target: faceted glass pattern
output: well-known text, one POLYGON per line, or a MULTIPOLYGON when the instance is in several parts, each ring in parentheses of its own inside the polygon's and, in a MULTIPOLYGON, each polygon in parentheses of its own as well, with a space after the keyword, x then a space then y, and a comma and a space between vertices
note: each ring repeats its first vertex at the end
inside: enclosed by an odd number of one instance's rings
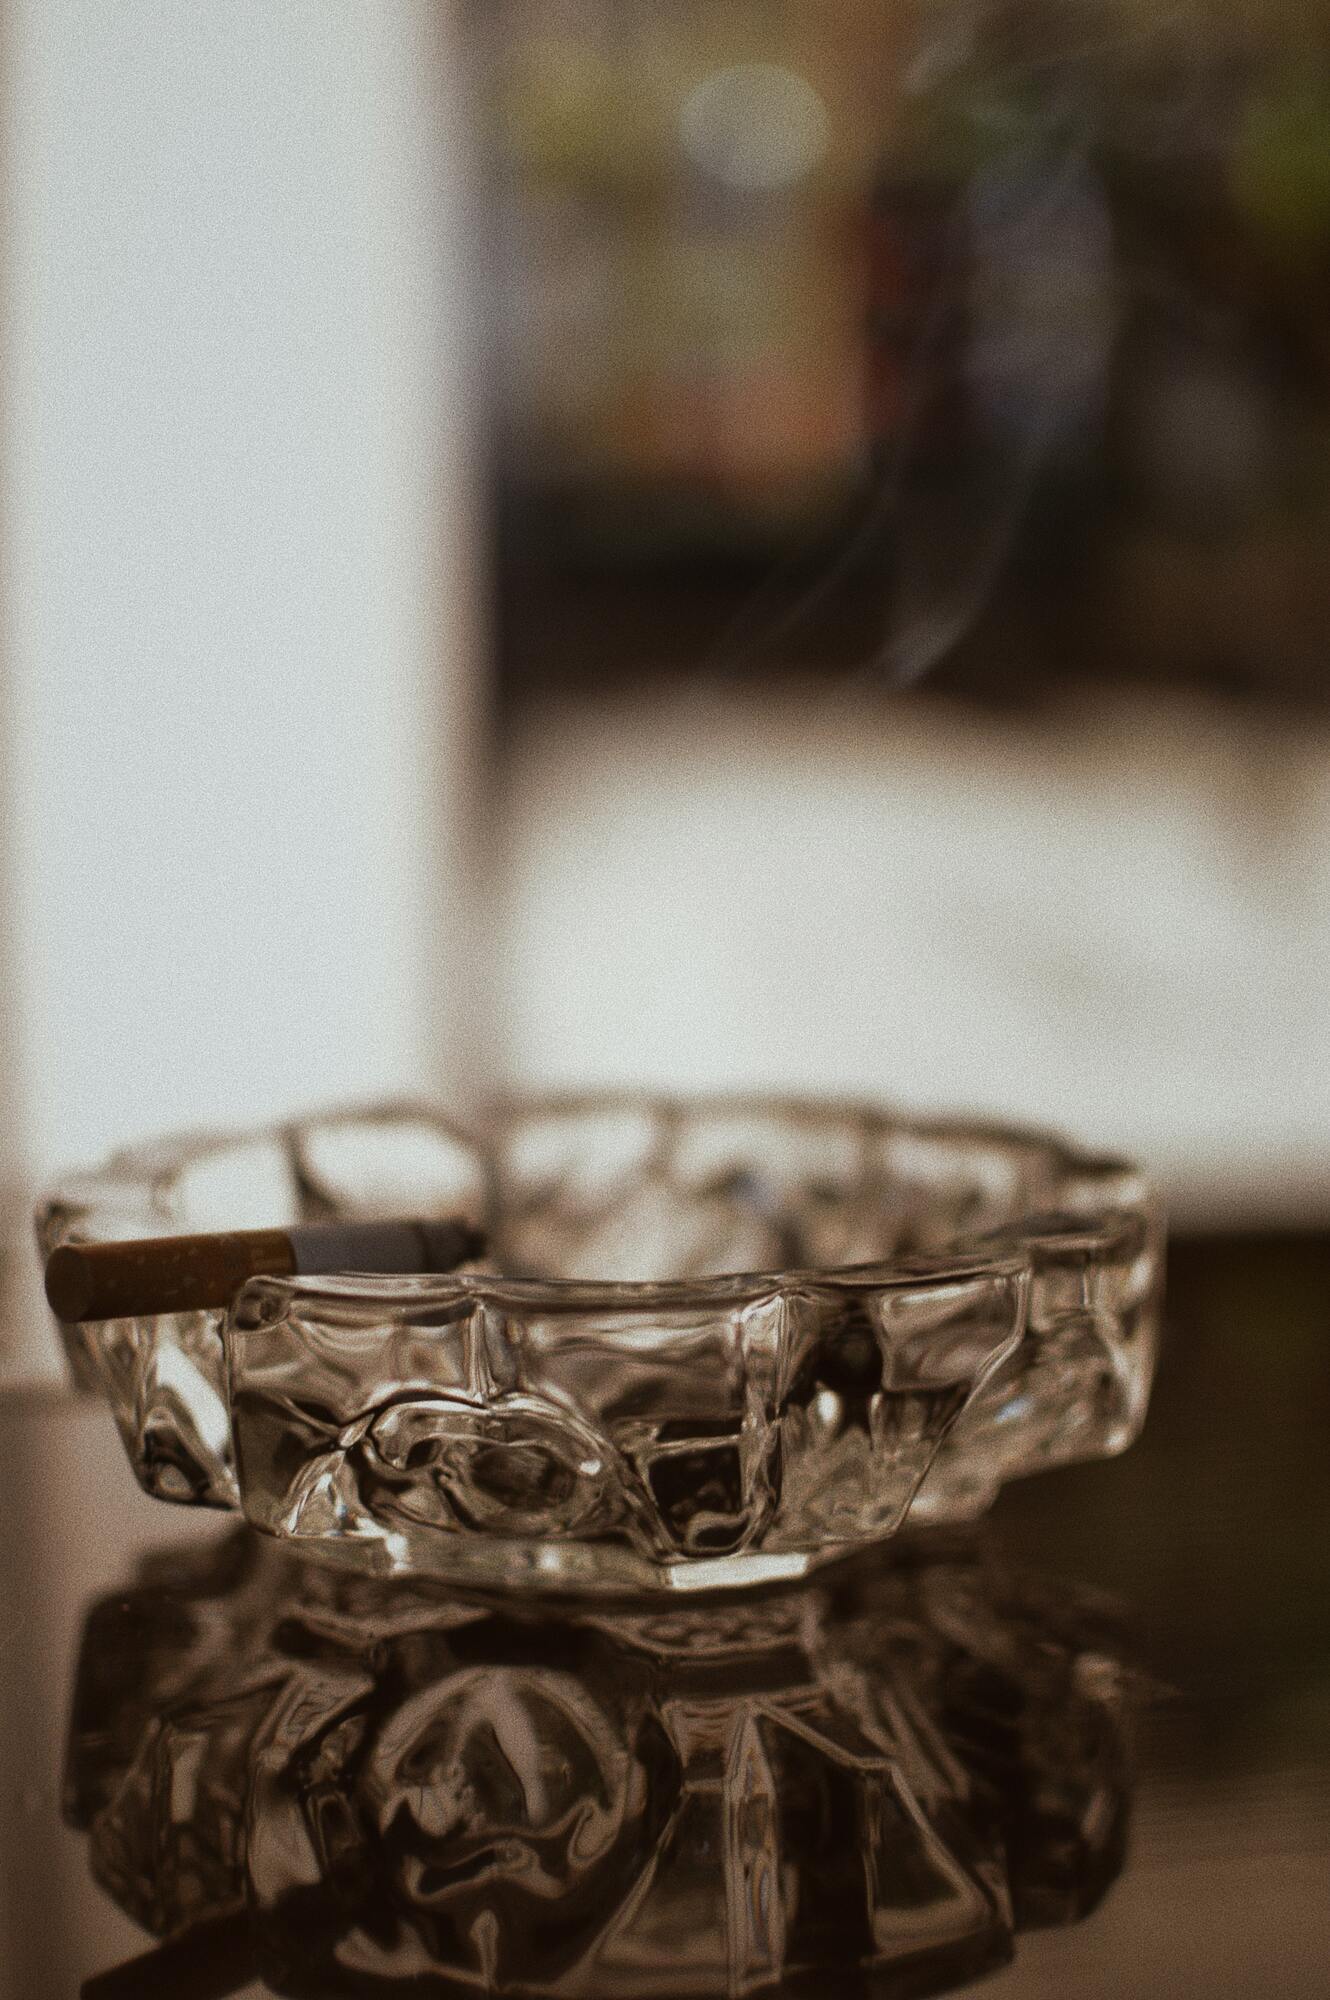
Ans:
POLYGON ((191 1142, 123 1158, 43 1205, 40 1242, 291 1222, 340 1214, 458 1214, 489 1229, 491 1257, 452 1275, 251 1280, 229 1312, 111 1322, 65 1331, 79 1377, 105 1388, 142 1483, 161 1497, 241 1507, 256 1526, 369 1568, 589 1590, 698 1589, 794 1577, 851 1545, 893 1533, 906 1517, 945 1522, 981 1512, 1008 1476, 1122 1449, 1141 1425, 1153 1367, 1162 1269, 1162 1227, 1138 1174, 1032 1134, 910 1121, 860 1108, 767 1100, 691 1103, 605 1097, 506 1108, 473 1140, 419 1104, 336 1115, 258 1137, 191 1142))
MULTIPOLYGON (((240 1985, 257 1976, 280 1995, 500 1993, 535 2000, 641 2000, 791 1991, 894 1995, 942 1991, 1009 1959, 1018 1928, 1078 1920, 1100 1900, 1122 1866, 1128 1801, 1129 1678, 1115 1614, 1073 1591, 1009 1573, 969 1547, 839 1568, 822 1587, 698 1607, 538 1616, 509 1599, 453 1596, 421 1583, 340 1574, 241 1531, 216 1549, 155 1559, 134 1589, 105 1598, 87 1618, 70 1727, 65 1812, 89 1834, 93 1872, 118 1903, 186 1961, 191 1938, 240 1985)), ((157 1992, 150 1957, 127 1969, 157 1992)))

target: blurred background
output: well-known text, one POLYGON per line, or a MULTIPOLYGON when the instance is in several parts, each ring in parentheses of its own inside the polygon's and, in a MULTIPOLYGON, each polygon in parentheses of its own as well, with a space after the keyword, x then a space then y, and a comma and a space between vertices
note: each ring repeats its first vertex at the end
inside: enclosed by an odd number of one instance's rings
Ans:
POLYGON ((1304 8, 1096 0, 262 0, 8 0, 4 10, 3 888, 0 1160, 16 1242, 34 1181, 154 1130, 259 1119, 342 1098, 425 1086, 461 1106, 497 1083, 783 1084, 1040 1121, 1148 1160, 1185 1225, 1313 1224, 1330 1216, 1330 563, 1330 30, 1304 8))

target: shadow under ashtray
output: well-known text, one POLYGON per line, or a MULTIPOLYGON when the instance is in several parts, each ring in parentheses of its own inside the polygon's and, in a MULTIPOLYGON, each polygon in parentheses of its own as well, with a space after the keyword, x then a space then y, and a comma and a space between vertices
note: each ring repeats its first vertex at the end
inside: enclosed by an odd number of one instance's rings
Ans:
POLYGON ((91 1870, 117 1903, 163 1943, 84 1985, 86 1999, 229 1995, 259 1977, 278 1995, 496 1995, 605 2000, 790 1992, 896 1997, 944 1991, 1010 1959, 1016 1931, 1085 1917, 1122 1868, 1129 1797, 1129 1690, 1121 1616, 1096 1597, 1010 1570, 972 1541, 872 1552, 797 1591, 689 1608, 538 1606, 331 1571, 242 1530, 211 1547, 152 1558, 131 1588, 99 1601, 86 1620, 69 1734, 65 1811, 89 1835, 91 1870))

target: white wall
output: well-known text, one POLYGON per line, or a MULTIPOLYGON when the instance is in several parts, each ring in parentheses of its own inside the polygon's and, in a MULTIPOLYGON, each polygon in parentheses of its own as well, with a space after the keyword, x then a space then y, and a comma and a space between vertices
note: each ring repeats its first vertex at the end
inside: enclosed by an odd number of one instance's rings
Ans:
POLYGON ((464 871, 476 651, 468 359, 478 295, 466 248, 459 58, 442 8, 413 0, 10 0, 4 84, 8 195, 3 439, 5 799, 11 1187, 136 1135, 417 1083, 468 1067, 464 871))

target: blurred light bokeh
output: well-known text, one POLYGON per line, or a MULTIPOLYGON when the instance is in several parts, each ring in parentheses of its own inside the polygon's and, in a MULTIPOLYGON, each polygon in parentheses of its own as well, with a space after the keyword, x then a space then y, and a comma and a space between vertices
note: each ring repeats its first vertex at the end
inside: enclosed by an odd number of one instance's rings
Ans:
POLYGON ((498 246, 499 679, 508 763, 507 1062, 526 1079, 797 1084, 1045 1119, 1149 1159, 1185 1220, 1324 1219, 1330 1200, 1327 1065, 1330 513, 1330 39, 1294 9, 1142 8, 1126 0, 801 0, 747 7, 512 0, 492 12, 488 60, 498 246))

